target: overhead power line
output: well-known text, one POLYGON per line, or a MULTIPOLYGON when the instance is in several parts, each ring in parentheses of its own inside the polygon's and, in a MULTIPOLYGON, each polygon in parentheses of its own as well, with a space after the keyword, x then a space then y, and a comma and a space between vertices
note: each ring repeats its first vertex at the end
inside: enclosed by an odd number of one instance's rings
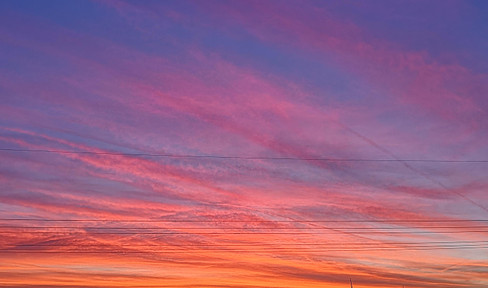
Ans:
POLYGON ((438 163, 488 163, 488 160, 459 160, 437 159, 384 159, 362 158, 340 158, 318 157, 281 157, 259 156, 222 155, 187 154, 154 153, 140 153, 118 152, 85 151, 37 149, 0 148, 0 152, 17 152, 40 153, 67 154, 81 154, 96 155, 119 156, 144 157, 178 158, 187 159, 207 159, 240 160, 267 160, 271 161, 275 160, 282 161, 315 161, 338 162, 415 162, 438 163))
POLYGON ((81 249, 77 250, 44 250, 22 249, 17 248, 13 249, 0 249, 0 253, 35 253, 48 254, 52 253, 59 254, 81 253, 100 254, 117 254, 121 255, 128 254, 141 254, 156 253, 160 254, 179 253, 212 252, 238 252, 267 253, 275 253, 279 252, 284 253, 318 253, 341 252, 361 251, 365 252, 376 251, 398 251, 435 250, 454 249, 458 250, 463 249, 486 249, 488 246, 472 245, 455 245, 451 246, 426 246, 404 247, 376 247, 354 248, 348 248, 338 249, 334 248, 330 249, 325 248, 321 249, 313 248, 308 249, 304 248, 300 249, 295 248, 291 249, 287 248, 283 249, 227 249, 223 248, 217 249, 191 249, 185 248, 181 249, 139 250, 96 249, 88 250, 81 249))
POLYGON ((34 244, 4 243, 0 253, 15 253, 62 254, 80 253, 101 254, 145 254, 152 253, 161 254, 197 252, 236 252, 259 253, 319 253, 338 252, 361 251, 365 252, 372 251, 407 251, 412 250, 477 249, 488 249, 488 241, 458 241, 435 241, 413 242, 391 242, 379 243, 351 242, 347 243, 337 242, 292 242, 282 243, 278 242, 266 243, 196 243, 184 244, 156 243, 101 245, 101 243, 76 243, 72 244, 68 243, 44 242, 34 244))
MULTIPOLYGON (((379 246, 392 247, 390 245, 421 246, 425 246, 429 245, 434 246, 457 245, 488 245, 488 241, 463 241, 458 240, 454 241, 436 241, 414 242, 410 242, 392 241, 383 243, 359 242, 339 242, 341 243, 333 242, 304 242, 282 243, 278 242, 266 243, 227 243, 223 244, 211 243, 187 244, 176 244, 176 245, 167 243, 159 244, 131 244, 115 245, 116 247, 121 248, 146 247, 157 247, 161 248, 166 247, 198 248, 215 247, 253 247, 258 246, 264 248, 271 248, 276 247, 280 248, 287 247, 289 248, 305 246, 322 247, 322 246, 329 247, 360 247, 379 246)), ((15 248, 26 247, 69 247, 69 244, 48 243, 42 242, 44 243, 30 244, 10 244, 15 246, 15 248)), ((95 247, 100 248, 100 243, 92 244, 83 244, 75 243, 79 247, 95 247)))
MULTIPOLYGON (((194 231, 190 232, 180 231, 156 232, 138 232, 134 231, 130 232, 107 232, 85 231, 86 230, 78 231, 34 231, 24 232, 27 234, 46 234, 53 235, 79 234, 102 235, 190 235, 188 234, 195 235, 318 235, 335 234, 343 232, 353 232, 349 230, 340 230, 336 229, 329 231, 313 231, 313 230, 306 232, 275 232, 263 231, 255 232, 257 231, 249 232, 245 231, 233 232, 202 232, 194 231)), ((404 231, 352 231, 356 234, 384 234, 388 235, 393 234, 452 234, 475 233, 488 233, 488 230, 474 230, 452 231, 410 231, 406 230, 404 231)), ((1 231, 0 234, 18 234, 20 231, 1 231)))
POLYGON ((50 222, 100 222, 123 223, 203 223, 281 223, 387 223, 450 223, 457 222, 455 223, 470 222, 488 222, 488 219, 441 219, 437 220, 431 219, 389 220, 381 220, 377 219, 373 220, 360 219, 342 220, 232 220, 216 219, 208 220, 186 219, 56 219, 34 218, 0 218, 0 221, 27 221, 50 222))
POLYGON ((0 226, 0 229, 74 229, 101 230, 180 230, 252 230, 327 230, 331 229, 356 230, 400 230, 423 229, 488 229, 488 226, 484 225, 471 226, 419 226, 397 227, 334 227, 330 226, 318 227, 263 227, 265 226, 257 227, 203 227, 174 227, 169 226, 163 227, 164 226, 148 227, 132 227, 114 226, 108 227, 86 226, 17 226, 11 225, 9 226, 0 226))

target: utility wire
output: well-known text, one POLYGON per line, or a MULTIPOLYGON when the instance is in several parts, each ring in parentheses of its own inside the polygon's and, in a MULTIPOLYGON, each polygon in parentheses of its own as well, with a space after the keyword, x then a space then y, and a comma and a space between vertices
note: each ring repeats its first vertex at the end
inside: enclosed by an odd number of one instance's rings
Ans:
POLYGON ((242 160, 279 160, 302 161, 316 161, 339 162, 416 162, 439 163, 488 163, 488 160, 458 160, 436 159, 382 159, 360 158, 337 158, 315 157, 278 157, 256 156, 207 155, 199 154, 190 154, 148 153, 109 152, 91 151, 52 150, 48 149, 28 149, 6 148, 0 148, 0 152, 18 152, 41 153, 70 154, 106 155, 113 156, 151 157, 173 158, 196 159, 219 159, 242 160))
MULTIPOLYGON (((139 244, 115 245, 119 248, 144 247, 157 247, 161 248, 166 247, 206 247, 254 247, 256 246, 264 248, 280 248, 284 247, 291 248, 305 246, 311 246, 318 247, 322 246, 331 247, 343 247, 347 246, 354 247, 362 247, 386 245, 424 246, 466 245, 477 245, 488 244, 488 241, 458 241, 436 241, 414 242, 386 242, 381 244, 368 242, 355 242, 339 243, 335 242, 331 243, 318 242, 306 243, 308 242, 288 243, 239 243, 241 244, 225 243, 220 244, 212 243, 188 244, 170 244, 166 243, 158 244, 139 244)), ((16 247, 14 248, 27 247, 70 247, 66 244, 48 243, 26 244, 15 244, 8 244, 16 247)), ((79 247, 100 247, 100 243, 94 243, 84 244, 74 243, 79 247)), ((8 246, 5 243, 4 246, 8 246)))
POLYGON ((313 253, 345 252, 355 251, 359 252, 361 251, 365 252, 376 251, 399 251, 422 250, 432 250, 455 249, 488 249, 488 246, 459 245, 461 246, 422 247, 389 247, 373 248, 369 247, 365 248, 328 249, 281 249, 262 249, 258 250, 254 249, 192 249, 158 250, 100 250, 59 250, 55 251, 51 250, 14 249, 1 249, 0 253, 53 253, 58 254, 69 253, 111 254, 117 254, 121 255, 128 254, 136 254, 159 253, 163 254, 170 253, 182 253, 187 252, 191 253, 200 252, 252 252, 257 253, 261 252, 265 253, 268 252, 273 253, 277 252, 288 253, 300 253, 302 254, 306 252, 313 253))
POLYGON ((488 226, 481 226, 421 226, 399 227, 119 227, 107 227, 85 226, 0 226, 0 229, 78 229, 101 230, 160 230, 164 229, 183 230, 255 230, 328 230, 333 229, 356 230, 398 230, 421 229, 427 228, 430 229, 473 229, 477 228, 484 229, 488 229, 488 226))
MULTIPOLYGON (((197 231, 189 232, 180 231, 160 232, 103 232, 83 231, 34 231, 24 232, 28 234, 83 234, 80 232, 84 232, 91 235, 186 235, 190 234, 195 235, 268 235, 266 234, 275 235, 308 235, 315 234, 313 235, 335 234, 343 232, 350 232, 347 230, 338 230, 336 231, 329 231, 325 232, 321 231, 297 232, 249 232, 245 231, 235 232, 201 232, 197 231)), ((403 231, 354 231, 354 234, 451 234, 474 233, 488 233, 488 230, 475 230, 453 231, 410 231, 407 230, 403 231)), ((0 231, 0 234, 18 234, 18 231, 0 231)))
POLYGON ((95 222, 142 223, 209 223, 267 223, 271 224, 276 223, 436 223, 467 222, 488 222, 488 219, 441 219, 437 220, 423 219, 399 220, 320 220, 246 220, 222 220, 218 219, 212 220, 202 220, 190 219, 186 220, 180 219, 52 219, 30 218, 0 218, 0 221, 27 221, 50 222, 95 222))

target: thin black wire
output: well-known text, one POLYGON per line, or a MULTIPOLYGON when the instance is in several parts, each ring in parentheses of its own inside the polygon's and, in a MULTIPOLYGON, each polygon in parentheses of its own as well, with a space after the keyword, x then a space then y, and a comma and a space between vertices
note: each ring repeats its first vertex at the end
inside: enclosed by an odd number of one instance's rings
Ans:
POLYGON ((83 226, 0 226, 0 229, 76 229, 99 230, 328 230, 332 229, 349 230, 396 230, 427 229, 472 229, 477 228, 488 229, 488 226, 421 226, 399 227, 105 227, 83 226))
POLYGON ((395 251, 436 250, 455 249, 459 250, 470 249, 488 249, 488 241, 434 241, 430 242, 388 242, 379 247, 376 243, 351 242, 346 244, 340 243, 282 243, 264 244, 260 243, 232 244, 197 244, 175 245, 165 243, 165 245, 150 245, 146 244, 138 245, 120 245, 105 247, 91 243, 87 245, 78 245, 76 249, 61 250, 35 250, 35 248, 48 247, 58 247, 70 248, 70 245, 47 243, 35 244, 5 245, 11 247, 0 249, 0 253, 15 253, 60 254, 66 253, 71 254, 83 253, 92 254, 116 254, 120 255, 131 254, 141 254, 156 253, 161 254, 194 252, 231 252, 264 253, 325 253, 329 252, 372 251, 395 251), (137 247, 138 250, 126 250, 124 249, 137 247), (144 249, 157 247, 161 249, 144 249), (395 246, 385 247, 390 245, 397 245, 395 246))
POLYGON ((255 156, 241 156, 219 155, 208 155, 186 154, 170 154, 148 153, 109 152, 85 151, 54 150, 44 149, 28 149, 6 148, 0 148, 0 152, 19 152, 42 153, 73 154, 107 155, 114 156, 152 157, 176 158, 199 159, 203 158, 216 159, 245 160, 279 160, 302 161, 317 161, 340 162, 419 162, 442 163, 488 163, 488 160, 455 160, 433 159, 378 159, 356 158, 333 158, 311 157, 277 157, 255 156))
MULTIPOLYGON (((185 248, 192 247, 190 248, 225 247, 256 247, 256 246, 264 248, 299 248, 303 246, 313 246, 340 247, 351 246, 348 248, 355 247, 359 247, 378 246, 382 245, 386 246, 391 245, 403 245, 408 247, 413 246, 452 246, 479 245, 488 244, 488 241, 427 241, 425 242, 388 242, 378 245, 378 243, 358 242, 336 243, 338 242, 330 243, 254 243, 228 244, 224 243, 220 244, 213 243, 189 244, 171 244, 167 243, 157 244, 142 244, 120 245, 113 245, 119 248, 146 247, 174 247, 185 248)), ((52 243, 39 243, 37 244, 7 244, 16 248, 25 247, 69 247, 69 245, 52 243)), ((104 246, 99 243, 80 244, 75 243, 79 247, 97 247, 104 246)))
MULTIPOLYGON (((300 235, 323 234, 335 234, 349 231, 343 230, 337 230, 339 231, 316 232, 317 231, 301 232, 245 232, 243 231, 237 232, 177 232, 173 231, 169 232, 102 232, 80 231, 30 231, 24 233, 31 234, 81 234, 81 232, 85 232, 91 235, 186 235, 190 234, 197 235, 262 235, 270 234, 275 235, 300 235)), ((463 231, 354 231, 355 234, 426 234, 451 234, 474 233, 488 233, 488 230, 467 230, 463 231)), ((0 234, 14 234, 19 233, 19 231, 0 231, 0 234)))
POLYGON ((44 247, 65 248, 70 248, 70 246, 65 244, 46 243, 30 244, 7 244, 8 248, 0 249, 0 253, 66 253, 114 254, 119 254, 166 253, 203 252, 231 252, 266 253, 276 252, 289 253, 312 253, 335 252, 358 251, 391 251, 420 250, 459 249, 488 249, 488 241, 431 241, 429 242, 388 242, 383 244, 358 242, 342 243, 269 243, 222 244, 208 243, 176 245, 166 243, 157 245, 157 244, 128 245, 100 246, 99 243, 93 243, 78 245, 76 249, 60 250, 36 250, 34 249, 44 247), (133 248, 142 249, 159 247, 161 249, 132 250, 123 250, 129 248, 133 248))
POLYGON ((192 253, 199 252, 256 252, 254 253, 263 252, 275 252, 298 253, 302 253, 306 252, 313 253, 343 252, 358 251, 363 251, 367 252, 372 251, 399 251, 422 250, 432 250, 455 249, 488 249, 488 246, 470 245, 460 245, 457 246, 407 247, 387 247, 373 248, 369 247, 363 248, 337 249, 279 249, 232 249, 185 249, 163 250, 145 250, 143 251, 127 250, 59 250, 55 251, 51 250, 42 250, 19 249, 4 249, 0 250, 0 253, 54 253, 58 254, 67 253, 79 253, 102 254, 136 254, 159 253, 181 253, 188 252, 192 253))
POLYGON ((135 223, 213 223, 434 223, 457 222, 488 222, 488 219, 451 219, 429 220, 425 219, 399 220, 275 220, 217 220, 193 220, 171 219, 119 219, 115 220, 107 219, 50 219, 28 218, 0 218, 0 221, 28 221, 51 222, 102 222, 135 223))
POLYGON ((106 249, 86 250, 81 249, 71 250, 43 250, 21 249, 2 249, 1 251, 15 251, 17 252, 32 251, 60 253, 68 252, 88 252, 113 253, 136 252, 146 253, 157 252, 163 253, 170 252, 195 251, 209 251, 213 252, 222 251, 256 252, 307 252, 349 251, 359 251, 382 250, 401 250, 420 249, 424 250, 431 249, 457 249, 470 248, 483 249, 488 248, 488 246, 470 245, 456 245, 454 246, 423 246, 401 247, 386 247, 372 248, 368 247, 337 249, 329 249, 325 248, 321 249, 307 248, 302 248, 298 249, 292 248, 287 248, 281 249, 277 248, 251 249, 218 249, 217 248, 209 249, 200 248, 194 249, 180 249, 138 250, 110 250, 106 249))

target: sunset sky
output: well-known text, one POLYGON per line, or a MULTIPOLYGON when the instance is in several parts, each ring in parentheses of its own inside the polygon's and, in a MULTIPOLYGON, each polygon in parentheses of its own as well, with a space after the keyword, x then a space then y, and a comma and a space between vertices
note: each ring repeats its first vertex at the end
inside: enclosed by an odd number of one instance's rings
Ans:
POLYGON ((488 1, 375 1, 263 1, 165 1, 26 1, 0 0, 0 288, 160 287, 237 288, 349 287, 351 278, 355 288, 479 288, 488 286, 488 1))

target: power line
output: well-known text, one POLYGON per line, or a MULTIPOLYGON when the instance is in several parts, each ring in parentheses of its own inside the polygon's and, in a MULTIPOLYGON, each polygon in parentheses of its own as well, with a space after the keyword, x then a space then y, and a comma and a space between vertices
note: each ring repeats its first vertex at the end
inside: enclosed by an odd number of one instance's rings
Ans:
MULTIPOLYGON (((186 232, 181 231, 161 232, 104 232, 82 231, 31 231, 25 233, 27 234, 83 234, 80 232, 85 232, 91 235, 186 235, 190 234, 195 235, 309 235, 314 234, 318 235, 333 234, 344 232, 351 232, 347 230, 338 230, 334 231, 328 231, 324 232, 320 231, 298 232, 249 232, 245 231, 235 232, 186 232)), ((354 231, 354 234, 427 234, 451 234, 474 233, 488 233, 488 230, 475 230, 453 231, 407 231, 354 231)), ((0 234, 18 234, 18 231, 0 231, 0 234)))
POLYGON ((315 157, 274 157, 260 156, 216 155, 190 154, 150 153, 109 152, 91 151, 52 150, 48 149, 28 149, 6 148, 0 148, 0 152, 18 152, 41 153, 70 154, 106 155, 113 156, 151 157, 174 158, 195 159, 204 159, 243 160, 270 160, 309 161, 343 162, 416 162, 439 163, 488 163, 488 160, 458 160, 436 159, 383 159, 361 158, 337 158, 315 157))
POLYGON ((30 218, 0 218, 0 221, 28 221, 51 222, 97 222, 140 223, 434 223, 467 222, 488 222, 488 219, 441 219, 437 220, 425 219, 397 220, 367 220, 363 219, 353 220, 219 220, 221 219, 209 220, 183 219, 52 219, 30 218))
POLYGON ((361 251, 365 252, 374 251, 388 251, 433 250, 456 249, 488 249, 488 246, 470 245, 460 245, 456 246, 411 247, 390 247, 370 248, 372 247, 360 248, 332 249, 253 249, 184 249, 162 250, 105 250, 101 249, 95 250, 57 250, 59 251, 47 250, 19 249, 1 249, 0 253, 54 253, 58 254, 67 253, 112 254, 136 254, 159 253, 163 254, 170 253, 182 253, 187 252, 191 253, 200 252, 252 252, 257 253, 262 252, 303 253, 307 252, 312 253, 344 252, 356 251, 357 252, 361 251))
POLYGON ((176 244, 164 243, 160 244, 104 245, 100 243, 90 243, 86 244, 74 243, 76 248, 74 250, 71 245, 52 243, 22 244, 11 243, 2 245, 6 248, 0 249, 0 253, 35 253, 42 254, 46 253, 50 254, 77 253, 104 254, 139 254, 158 253, 163 254, 193 252, 236 252, 259 253, 317 253, 338 252, 361 251, 365 252, 372 251, 403 251, 414 250, 469 249, 488 249, 488 241, 430 241, 425 242, 388 242, 379 244, 375 243, 354 242, 344 243, 333 242, 331 243, 308 243, 304 242, 292 243, 221 243, 176 244), (57 250, 49 250, 49 248, 56 248, 57 250))
POLYGON ((474 228, 488 229, 488 226, 421 226, 399 227, 119 227, 107 227, 85 226, 0 226, 0 229, 73 229, 103 230, 163 230, 161 229, 170 230, 170 229, 177 230, 224 230, 226 229, 231 230, 327 230, 332 229, 355 230, 397 230, 420 229, 476 229, 474 228))
MULTIPOLYGON (((242 243, 238 244, 232 243, 219 244, 213 243, 187 244, 170 244, 166 243, 160 244, 141 244, 119 245, 114 245, 120 248, 143 247, 190 247, 250 247, 259 246, 271 248, 276 247, 278 248, 285 247, 291 248, 305 246, 316 246, 339 247, 350 246, 355 247, 378 246, 378 243, 365 242, 327 243, 322 242, 320 243, 315 242, 311 243, 304 242, 292 243, 242 243)), ((387 242, 379 244, 381 245, 394 245, 417 246, 427 246, 429 245, 434 246, 457 245, 476 245, 488 244, 488 241, 426 241, 424 242, 387 242)), ((35 244, 9 244, 18 247, 69 247, 69 245, 52 243, 39 243, 35 244)), ((100 243, 86 245, 75 243, 78 247, 100 247, 100 243)))

